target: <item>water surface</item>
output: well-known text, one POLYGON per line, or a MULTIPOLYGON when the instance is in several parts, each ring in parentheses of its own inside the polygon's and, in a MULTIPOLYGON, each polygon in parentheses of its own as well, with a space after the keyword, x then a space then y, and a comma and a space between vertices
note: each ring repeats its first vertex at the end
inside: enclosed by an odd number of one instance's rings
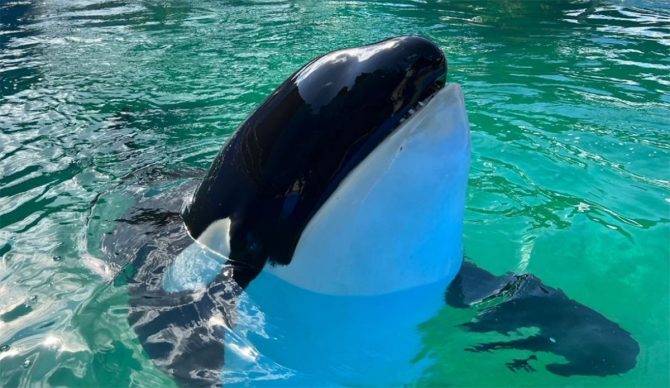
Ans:
POLYGON ((545 370, 543 365, 560 361, 556 355, 539 353, 534 372, 512 371, 504 365, 511 359, 530 356, 527 352, 472 353, 463 350, 475 343, 491 340, 495 335, 466 333, 455 326, 472 319, 474 312, 448 308, 421 327, 429 354, 438 361, 416 383, 459 385, 510 385, 669 386, 670 354, 670 7, 662 1, 515 1, 443 2, 137 1, 7 1, 0 3, 0 347, 0 382, 7 387, 46 381, 49 385, 138 385, 171 384, 146 357, 127 321, 128 303, 122 285, 111 283, 108 274, 91 270, 101 231, 86 229, 92 209, 109 191, 123 192, 129 175, 150 169, 169 172, 207 167, 227 137, 276 86, 311 58, 336 48, 361 45, 399 34, 419 34, 434 40, 445 52, 449 61, 449 81, 462 84, 471 123, 473 150, 464 239, 466 255, 479 265, 496 274, 531 272, 622 326, 641 344, 637 367, 624 375, 604 377, 560 377, 545 370))

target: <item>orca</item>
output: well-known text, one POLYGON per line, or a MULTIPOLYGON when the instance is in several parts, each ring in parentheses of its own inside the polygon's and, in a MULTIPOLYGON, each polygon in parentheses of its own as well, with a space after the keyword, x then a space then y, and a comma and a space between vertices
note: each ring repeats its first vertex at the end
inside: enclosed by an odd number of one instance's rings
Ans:
POLYGON ((506 287, 517 279, 509 276, 497 277, 467 262, 463 265, 462 230, 470 155, 470 133, 463 92, 457 84, 447 83, 447 60, 439 47, 422 37, 402 36, 369 45, 333 51, 311 61, 282 83, 227 140, 204 177, 194 174, 176 179, 172 174, 157 173, 138 184, 136 203, 103 240, 103 253, 125 270, 118 275, 128 286, 131 307, 128 319, 146 352, 160 368, 185 385, 216 385, 270 380, 291 385, 398 385, 416 382, 431 361, 417 356, 424 345, 418 327, 449 305, 463 309, 489 297, 499 301, 462 329, 505 333, 528 323, 548 333, 546 338, 561 339, 561 346, 539 345, 540 340, 475 345, 471 352, 510 348, 554 352, 570 360, 570 366, 546 366, 558 375, 623 373, 633 367, 640 348, 630 334, 601 315, 536 280, 537 288, 554 292, 531 292, 537 297, 528 312, 518 312, 512 299, 524 296, 525 287, 510 297, 506 287), (566 316, 566 331, 542 318, 542 306, 561 305, 566 316), (578 342, 594 332, 601 333, 597 340, 578 342))
MULTIPOLYGON (((332 239, 334 230, 318 230, 326 217, 323 213, 361 214, 361 208, 352 208, 350 199, 342 200, 346 190, 340 186, 353 180, 378 181, 385 163, 392 159, 408 136, 399 134, 417 130, 399 124, 431 96, 443 87, 447 69, 446 60, 441 50, 428 40, 417 37, 398 37, 371 45, 335 51, 322 56, 307 64, 282 84, 238 129, 218 155, 183 212, 185 225, 192 236, 231 260, 244 262, 245 266, 234 273, 235 280, 244 288, 268 263, 279 268, 309 265, 306 261, 314 262, 320 270, 332 270, 335 265, 321 255, 313 260, 302 256, 313 255, 314 243, 321 244, 332 239), (373 155, 383 153, 375 166, 363 167, 373 155), (229 238, 223 245, 211 242, 223 236, 229 238), (394 145, 386 145, 395 136, 394 145), (352 178, 354 172, 363 177, 352 178)), ((443 117, 444 125, 459 122, 458 134, 444 130, 422 136, 425 141, 439 141, 441 137, 460 137, 433 151, 426 150, 426 155, 439 152, 440 158, 424 157, 421 161, 419 151, 405 150, 405 154, 414 153, 401 173, 408 175, 422 174, 427 177, 456 171, 460 174, 450 191, 464 194, 469 156, 466 117, 463 109, 453 117, 443 117), (436 170, 441 162, 443 171, 425 171, 426 167, 436 170)), ((402 187, 397 177, 394 187, 386 187, 387 192, 376 193, 373 200, 381 211, 388 205, 383 202, 397 198, 402 187)), ((334 252, 335 246, 325 250, 337 255, 340 267, 345 266, 344 260, 358 258, 334 252)), ((426 200, 430 196, 414 192, 415 201, 426 200)), ((392 223, 391 215, 386 212, 378 221, 392 223)), ((461 213, 463 198, 455 201, 456 210, 461 213)), ((379 224, 364 233, 381 233, 379 224)), ((459 98, 456 85, 451 87, 453 98, 459 98)), ((316 283, 314 268, 305 269, 316 283)), ((439 112, 438 104, 432 104, 431 112, 439 112)), ((363 189, 353 188, 357 196, 363 189)), ((383 249, 379 240, 375 249, 383 249)), ((411 224, 411 220, 404 220, 403 225, 411 224)), ((451 223, 458 225, 459 216, 451 223)))

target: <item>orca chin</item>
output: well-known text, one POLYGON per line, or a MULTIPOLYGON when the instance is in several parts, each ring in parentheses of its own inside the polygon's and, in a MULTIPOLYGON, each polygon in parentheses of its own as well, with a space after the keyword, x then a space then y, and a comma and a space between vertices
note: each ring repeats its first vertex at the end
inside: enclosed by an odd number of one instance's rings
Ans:
POLYGON ((298 243, 290 265, 267 264, 265 270, 297 286, 316 292, 333 295, 380 295, 438 282, 449 283, 459 270, 463 255, 461 239, 470 151, 469 128, 462 91, 457 84, 449 84, 435 95, 405 121, 352 170, 309 222, 298 243))

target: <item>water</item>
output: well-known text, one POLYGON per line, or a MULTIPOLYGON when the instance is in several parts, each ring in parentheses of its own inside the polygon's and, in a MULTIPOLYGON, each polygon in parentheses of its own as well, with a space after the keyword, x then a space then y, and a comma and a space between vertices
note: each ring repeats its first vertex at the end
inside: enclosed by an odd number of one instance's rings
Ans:
POLYGON ((493 273, 530 272, 627 329, 641 345, 636 368, 625 374, 606 377, 560 377, 545 370, 544 365, 561 360, 556 355, 539 353, 535 372, 511 371, 504 364, 512 359, 530 356, 528 352, 471 353, 462 350, 491 336, 465 332, 456 326, 473 318, 473 311, 447 308, 421 327, 428 351, 437 362, 415 382, 422 384, 477 385, 545 385, 670 386, 670 127, 670 7, 662 1, 586 2, 335 2, 57 1, 48 2, 6 1, 0 3, 0 311, 0 382, 7 387, 42 382, 54 385, 137 385, 172 384, 147 358, 127 322, 128 300, 122 284, 111 282, 105 268, 94 265, 96 230, 87 230, 88 215, 103 193, 124 191, 127 176, 141 169, 187 170, 207 167, 228 135, 282 81, 312 57, 339 47, 359 45, 402 34, 424 34, 442 47, 449 59, 449 80, 463 85, 472 128, 473 151, 464 237, 466 256, 493 273))

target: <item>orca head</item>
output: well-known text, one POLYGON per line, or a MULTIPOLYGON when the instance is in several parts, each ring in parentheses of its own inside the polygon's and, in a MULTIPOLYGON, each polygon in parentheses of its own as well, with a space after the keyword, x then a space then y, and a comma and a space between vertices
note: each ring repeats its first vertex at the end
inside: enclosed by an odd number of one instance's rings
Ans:
MULTIPOLYGON (((387 252, 389 246, 403 245, 401 233, 419 224, 409 219, 397 225, 398 217, 389 217, 383 213, 433 213, 437 217, 455 217, 448 227, 428 220, 430 231, 423 227, 410 231, 411 238, 399 252, 415 251, 409 256, 436 255, 433 261, 457 261, 456 272, 461 260, 452 250, 460 250, 460 229, 469 156, 469 135, 462 97, 457 86, 444 88, 448 64, 441 50, 425 38, 404 36, 365 46, 334 51, 311 61, 278 87, 237 130, 225 144, 182 213, 186 227, 193 238, 227 258, 235 265, 234 278, 243 288, 264 268, 285 268, 290 272, 274 271, 277 275, 297 285, 327 293, 377 293, 413 285, 414 281, 397 283, 398 276, 389 277, 385 286, 352 290, 351 285, 360 275, 345 281, 344 271, 358 271, 353 266, 364 268, 361 277, 384 266, 394 267, 393 261, 384 263, 384 257, 369 257, 369 249, 387 252), (338 268, 338 261, 342 261, 336 286, 318 286, 330 270, 338 268), (363 235, 353 236, 346 223, 355 219, 373 230, 359 230, 363 235), (396 192, 404 186, 394 169, 410 181, 403 193, 396 192), (411 157, 393 156, 404 145, 411 157), (341 247, 359 244, 360 249, 336 249, 339 241, 341 247), (311 273, 301 275, 288 269, 301 268, 311 273), (446 249, 433 249, 439 245, 452 245, 447 256, 446 249), (404 209, 394 209, 399 200, 406 201, 404 209), (373 198, 368 195, 373 192, 389 198, 373 198), (442 108, 450 104, 456 108, 451 111, 442 108), (378 178, 389 176, 388 183, 378 178), (422 130, 426 125, 436 130, 422 130), (384 185, 401 185, 394 189, 384 185)), ((444 265, 427 265, 420 272, 439 271, 439 277, 445 275, 444 265)), ((394 271, 401 276, 408 262, 394 271)))

